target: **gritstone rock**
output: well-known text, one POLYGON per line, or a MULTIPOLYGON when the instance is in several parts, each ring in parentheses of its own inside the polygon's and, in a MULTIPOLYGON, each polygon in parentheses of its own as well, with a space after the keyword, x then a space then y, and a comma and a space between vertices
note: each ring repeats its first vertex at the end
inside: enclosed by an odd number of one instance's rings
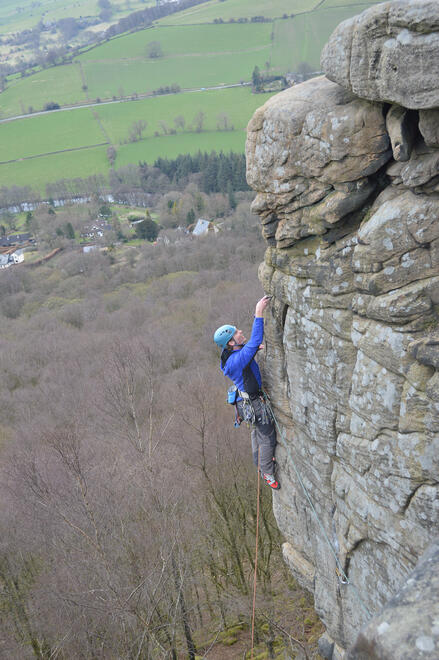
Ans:
POLYGON ((266 355, 264 379, 283 433, 277 453, 283 489, 273 497, 275 517, 285 537, 284 559, 299 582, 314 594, 315 606, 328 631, 321 642, 322 651, 340 660, 351 647, 351 658, 438 658, 439 617, 422 616, 419 631, 415 632, 417 611, 438 610, 439 589, 427 588, 429 572, 437 569, 437 551, 417 565, 439 528, 439 107, 439 27, 439 2, 427 0, 398 0, 378 5, 337 27, 322 55, 326 77, 316 78, 277 94, 256 111, 248 126, 247 153, 248 181, 257 193, 252 209, 259 215, 268 247, 258 274, 265 290, 274 296, 266 318, 266 355), (296 477, 293 461, 312 500, 317 520, 296 477), (338 579, 334 552, 350 583, 338 579))
POLYGON ((427 109, 439 106, 439 17, 437 0, 397 0, 383 3, 369 9, 357 16, 342 22, 336 29, 322 52, 321 63, 322 69, 328 78, 360 97, 374 101, 395 103, 411 109, 427 109))

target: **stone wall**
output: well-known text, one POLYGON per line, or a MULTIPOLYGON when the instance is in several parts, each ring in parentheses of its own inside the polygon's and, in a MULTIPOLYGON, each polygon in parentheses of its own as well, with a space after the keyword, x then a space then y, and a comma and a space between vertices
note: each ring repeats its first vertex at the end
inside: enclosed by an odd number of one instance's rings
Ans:
MULTIPOLYGON (((314 593, 315 606, 328 631, 321 648, 327 657, 342 658, 362 628, 394 598, 439 530, 439 114, 439 3, 435 0, 398 0, 378 5, 339 25, 322 53, 322 67, 327 77, 316 78, 278 94, 257 110, 249 124, 247 144, 248 182, 258 192, 252 208, 260 215, 262 232, 269 246, 259 273, 265 290, 274 296, 266 324, 265 382, 284 435, 278 453, 282 490, 274 494, 274 512, 285 538, 284 557, 299 581, 314 593), (342 584, 336 574, 336 561, 299 484, 292 461, 301 475, 317 513, 350 584, 342 584)), ((439 598, 431 605, 435 614, 420 637, 428 638, 429 652, 408 643, 408 655, 390 656, 378 640, 390 640, 396 624, 391 616, 384 635, 375 634, 374 656, 352 650, 349 658, 439 658, 439 598)))

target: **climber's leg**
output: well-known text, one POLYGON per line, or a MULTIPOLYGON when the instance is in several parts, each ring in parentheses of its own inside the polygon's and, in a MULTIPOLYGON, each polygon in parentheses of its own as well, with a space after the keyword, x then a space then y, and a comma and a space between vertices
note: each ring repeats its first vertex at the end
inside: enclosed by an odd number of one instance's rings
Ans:
POLYGON ((255 421, 252 433, 252 446, 253 458, 256 465, 258 464, 258 450, 260 450, 260 469, 262 474, 274 474, 274 464, 273 460, 276 446, 276 430, 267 412, 264 402, 258 399, 253 402, 255 414, 255 421))

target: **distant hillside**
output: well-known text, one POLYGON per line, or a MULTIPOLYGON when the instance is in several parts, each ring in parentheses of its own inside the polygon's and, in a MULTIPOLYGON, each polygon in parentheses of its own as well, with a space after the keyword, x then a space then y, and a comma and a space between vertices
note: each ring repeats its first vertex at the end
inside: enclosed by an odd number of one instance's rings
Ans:
POLYGON ((264 75, 295 73, 310 74, 318 70, 320 49, 337 23, 371 3, 354 3, 346 7, 340 0, 319 2, 278 0, 273 1, 226 0, 220 3, 204 3, 158 21, 150 28, 116 37, 75 56, 72 62, 53 66, 24 77, 7 78, 4 91, 0 93, 0 111, 2 119, 15 118, 12 122, 0 123, 0 133, 3 147, 0 159, 0 185, 32 185, 44 193, 46 184, 58 179, 99 174, 108 175, 111 168, 144 161, 151 163, 159 156, 174 157, 180 154, 212 149, 243 152, 245 137, 244 129, 251 114, 268 96, 253 96, 248 87, 256 65, 264 75), (58 106, 62 111, 36 116, 37 112, 58 106), (84 105, 94 106, 90 108, 73 109, 84 105), (238 85, 231 89, 223 89, 228 85, 238 85))

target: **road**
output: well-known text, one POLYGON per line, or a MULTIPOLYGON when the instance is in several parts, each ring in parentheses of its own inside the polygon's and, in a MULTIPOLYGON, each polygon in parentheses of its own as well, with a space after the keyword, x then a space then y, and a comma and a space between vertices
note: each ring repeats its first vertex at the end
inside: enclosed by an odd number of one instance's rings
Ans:
POLYGON ((52 110, 41 111, 0 119, 0 124, 20 119, 61 112, 84 108, 97 107, 108 104, 112 104, 132 102, 147 98, 153 98, 157 96, 162 96, 179 94, 184 93, 192 93, 204 91, 218 90, 237 87, 250 86, 251 82, 242 82, 244 83, 226 84, 209 87, 195 88, 187 88, 183 89, 179 92, 171 92, 159 95, 151 93, 139 94, 134 98, 130 96, 125 97, 114 100, 103 100, 99 102, 84 102, 83 104, 79 104, 68 106, 64 106, 58 109, 52 110))

